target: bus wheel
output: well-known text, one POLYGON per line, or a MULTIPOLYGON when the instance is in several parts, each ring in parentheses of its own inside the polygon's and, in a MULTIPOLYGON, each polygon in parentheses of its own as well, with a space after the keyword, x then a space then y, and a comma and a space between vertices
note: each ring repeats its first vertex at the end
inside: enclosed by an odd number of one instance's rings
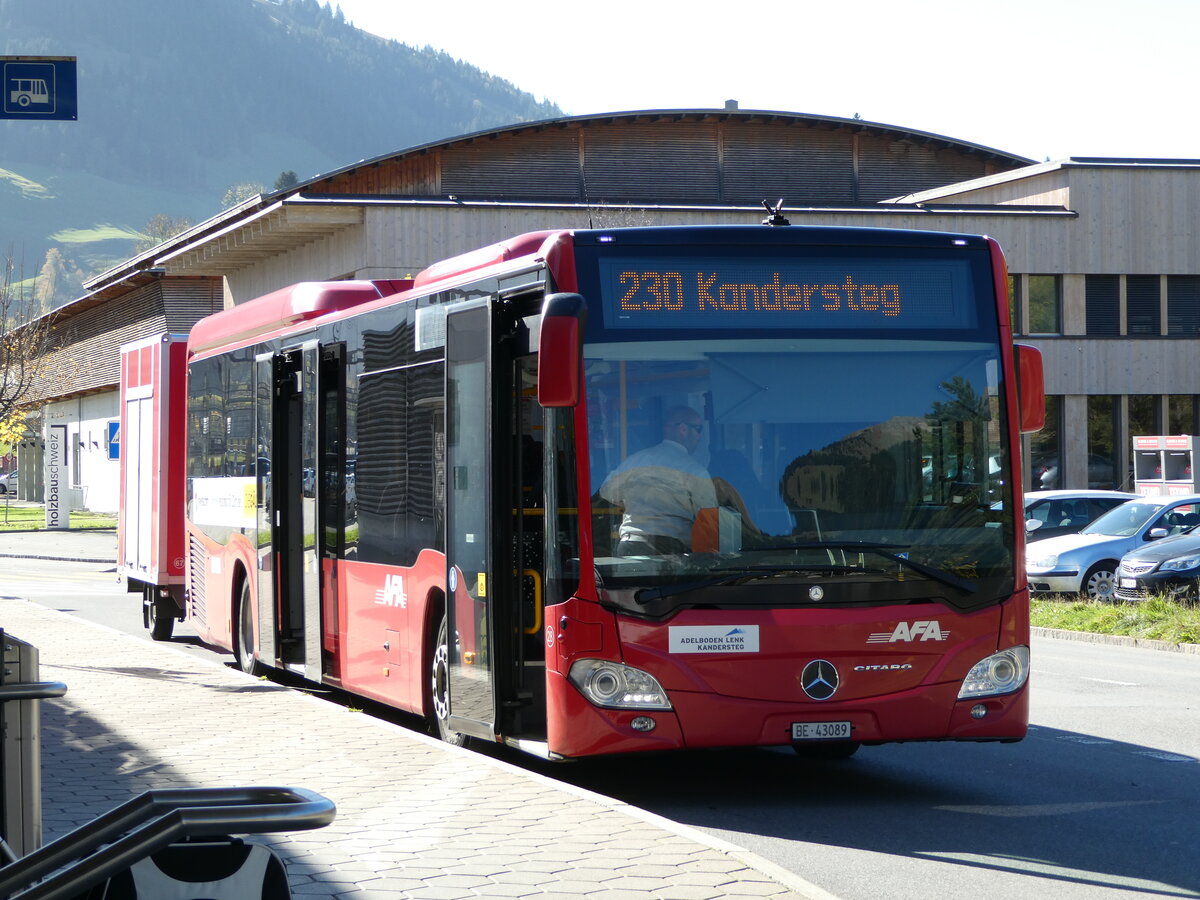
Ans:
POLYGON ((166 641, 171 639, 176 618, 175 604, 172 598, 151 595, 147 599, 148 624, 152 639, 156 641, 166 641))
POLYGON ((443 741, 459 747, 466 744, 466 735, 451 730, 448 724, 450 709, 448 674, 449 663, 448 626, 446 618, 443 613, 432 655, 431 676, 431 695, 433 711, 432 731, 443 741))
POLYGON ((853 756, 859 749, 860 743, 856 741, 830 741, 828 742, 800 743, 792 744, 793 750, 803 758, 817 760, 845 760, 853 756))
POLYGON ((254 656, 254 611, 248 581, 243 581, 240 592, 237 611, 237 627, 234 642, 235 657, 239 668, 248 675, 259 675, 259 665, 254 656))

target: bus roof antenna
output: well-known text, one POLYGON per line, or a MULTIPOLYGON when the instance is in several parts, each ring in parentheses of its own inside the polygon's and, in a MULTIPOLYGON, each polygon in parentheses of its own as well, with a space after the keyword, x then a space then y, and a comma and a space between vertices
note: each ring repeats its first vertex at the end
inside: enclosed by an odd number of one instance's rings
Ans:
POLYGON ((763 200, 762 205, 768 214, 767 218, 763 220, 762 224, 772 226, 786 226, 791 224, 789 220, 782 214, 783 203, 785 203, 781 197, 773 208, 768 201, 763 200))

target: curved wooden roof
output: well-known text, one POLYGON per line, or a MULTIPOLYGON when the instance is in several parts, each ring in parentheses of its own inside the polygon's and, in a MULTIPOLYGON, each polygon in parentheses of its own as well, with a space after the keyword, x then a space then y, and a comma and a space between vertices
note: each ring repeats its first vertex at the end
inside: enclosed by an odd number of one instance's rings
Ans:
POLYGON ((514 125, 434 142, 363 161, 323 175, 287 192, 308 192, 622 204, 653 203, 757 203, 784 197, 788 205, 870 203, 1027 166, 1033 161, 998 150, 938 135, 863 120, 785 112, 731 109, 634 111, 562 118, 514 125))

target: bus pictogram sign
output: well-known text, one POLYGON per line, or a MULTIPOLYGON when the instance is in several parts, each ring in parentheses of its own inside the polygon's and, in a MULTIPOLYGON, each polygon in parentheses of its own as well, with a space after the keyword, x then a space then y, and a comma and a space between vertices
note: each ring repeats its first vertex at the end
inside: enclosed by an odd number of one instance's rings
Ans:
POLYGON ((76 77, 76 59, 72 57, 0 57, 2 73, 0 104, 0 118, 11 119, 77 120, 76 77))

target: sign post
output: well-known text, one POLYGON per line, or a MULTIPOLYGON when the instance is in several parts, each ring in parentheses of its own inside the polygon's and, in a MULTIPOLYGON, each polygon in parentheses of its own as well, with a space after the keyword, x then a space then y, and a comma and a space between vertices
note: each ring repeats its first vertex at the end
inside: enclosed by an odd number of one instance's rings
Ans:
POLYGON ((76 57, 0 56, 0 119, 53 120, 77 120, 76 57))
POLYGON ((68 444, 67 433, 67 425, 50 425, 48 429, 47 451, 45 457, 45 519, 47 529, 69 529, 70 504, 66 480, 68 470, 67 453, 68 444))

